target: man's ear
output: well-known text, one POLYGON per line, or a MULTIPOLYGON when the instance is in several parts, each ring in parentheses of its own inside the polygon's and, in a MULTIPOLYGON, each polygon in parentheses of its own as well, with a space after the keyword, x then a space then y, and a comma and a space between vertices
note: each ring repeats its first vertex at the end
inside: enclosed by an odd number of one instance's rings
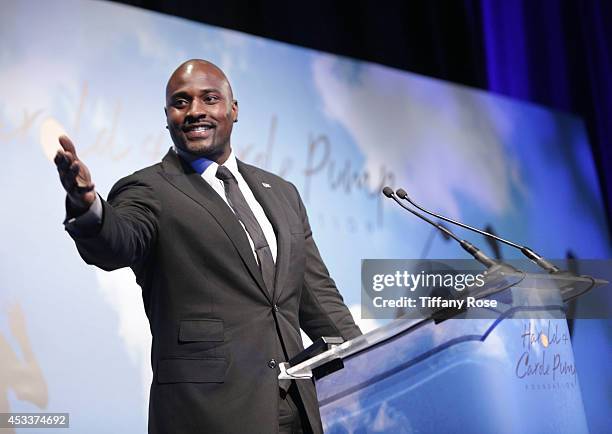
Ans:
POLYGON ((231 107, 232 115, 232 119, 234 123, 238 122, 238 102, 237 100, 233 100, 232 103, 232 109, 231 107))

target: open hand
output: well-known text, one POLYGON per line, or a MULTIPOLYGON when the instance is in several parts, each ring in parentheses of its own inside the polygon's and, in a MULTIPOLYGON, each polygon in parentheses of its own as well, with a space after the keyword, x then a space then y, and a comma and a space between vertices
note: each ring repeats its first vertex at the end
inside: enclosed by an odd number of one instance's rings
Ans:
POLYGON ((59 136, 59 142, 62 148, 58 150, 54 159, 60 178, 62 184, 67 193, 69 201, 73 207, 75 212, 84 212, 88 210, 95 200, 96 195, 89 170, 83 162, 79 160, 73 142, 65 135, 59 136))

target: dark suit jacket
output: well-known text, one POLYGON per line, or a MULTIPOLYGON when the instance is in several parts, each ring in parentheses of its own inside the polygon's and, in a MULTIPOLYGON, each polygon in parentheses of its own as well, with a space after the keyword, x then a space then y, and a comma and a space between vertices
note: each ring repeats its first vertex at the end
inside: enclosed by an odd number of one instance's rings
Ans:
MULTIPOLYGON (((100 228, 91 234, 71 234, 84 261, 106 270, 130 266, 140 284, 152 335, 152 381, 149 410, 149 433, 275 433, 278 428, 278 363, 294 356, 302 350, 300 326, 313 340, 321 336, 341 336, 349 340, 360 334, 318 252, 301 198, 294 186, 277 176, 241 162, 237 166, 274 227, 278 244, 275 291, 271 296, 266 289, 244 230, 231 210, 212 188, 171 149, 161 162, 120 180, 112 189, 107 202, 103 201, 103 220, 100 228)), ((298 387, 314 432, 322 432, 315 387, 312 381, 297 381, 298 387)))

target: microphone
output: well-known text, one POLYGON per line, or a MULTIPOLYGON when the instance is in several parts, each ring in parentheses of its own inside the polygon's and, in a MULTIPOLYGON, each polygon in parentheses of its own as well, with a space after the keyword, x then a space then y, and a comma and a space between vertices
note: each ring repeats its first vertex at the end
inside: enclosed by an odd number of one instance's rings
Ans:
POLYGON ((394 200, 399 205, 406 210, 440 230, 442 233, 458 242, 465 251, 466 251, 479 262, 488 268, 498 265, 498 263, 486 255, 479 249, 468 241, 461 239, 448 229, 438 223, 431 220, 420 213, 408 207, 402 203, 397 198, 393 191, 390 187, 385 186, 382 191, 385 196, 394 200))
POLYGON ((530 260, 545 270, 550 273, 559 273, 560 269, 550 262, 529 248, 504 239, 496 235, 481 230, 432 212, 425 209, 416 203, 407 195, 406 191, 400 188, 396 191, 396 195, 400 198, 405 200, 423 212, 445 221, 496 240, 519 250, 530 260))

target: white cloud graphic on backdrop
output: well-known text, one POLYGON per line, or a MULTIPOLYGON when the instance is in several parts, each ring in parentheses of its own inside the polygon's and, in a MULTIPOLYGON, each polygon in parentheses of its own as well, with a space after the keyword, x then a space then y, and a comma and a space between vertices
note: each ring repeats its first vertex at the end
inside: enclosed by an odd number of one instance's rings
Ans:
POLYGON ((355 62, 328 55, 316 55, 312 64, 313 78, 323 104, 322 110, 326 116, 342 125, 349 133, 366 158, 366 169, 376 174, 380 166, 384 166, 396 173, 398 186, 404 186, 416 200, 457 217, 460 207, 455 197, 457 192, 465 195, 488 211, 500 214, 511 209, 511 187, 522 189, 516 163, 505 152, 502 137, 512 132, 511 123, 500 110, 493 112, 484 99, 476 99, 474 91, 458 87, 450 88, 447 84, 423 77, 409 76, 402 72, 371 64, 359 65, 355 62))
MULTIPOLYGON (((103 299, 118 313, 118 334, 133 365, 137 365, 140 372, 143 403, 148 403, 150 386, 152 378, 152 373, 150 363, 151 336, 148 321, 143 306, 141 288, 137 285, 132 269, 125 268, 111 272, 106 272, 96 268, 95 273, 98 283, 98 287, 103 299)), ((147 408, 145 404, 144 409, 146 415, 147 408)))

